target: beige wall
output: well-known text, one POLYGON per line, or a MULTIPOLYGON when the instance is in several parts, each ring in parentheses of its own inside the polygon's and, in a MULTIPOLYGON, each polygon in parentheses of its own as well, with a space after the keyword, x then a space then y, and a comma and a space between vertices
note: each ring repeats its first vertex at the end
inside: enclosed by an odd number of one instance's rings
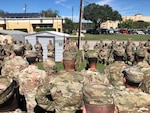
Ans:
MULTIPOLYGON (((146 22, 150 22, 150 16, 142 16, 141 14, 137 14, 134 16, 122 16, 123 21, 125 21, 131 19, 134 21, 141 21, 141 20, 146 22)), ((100 27, 103 28, 108 28, 106 29, 114 28, 114 29, 118 28, 118 24, 121 22, 117 21, 109 21, 111 20, 107 21, 103 23, 102 23, 100 27)))
POLYGON ((28 33, 30 33, 34 32, 33 24, 35 27, 36 28, 40 28, 40 25, 51 25, 53 29, 54 28, 57 29, 55 30, 60 32, 64 31, 62 29, 62 22, 63 22, 62 18, 4 18, 6 19, 2 18, 0 20, 0 28, 1 30, 5 29, 5 25, 6 27, 6 29, 12 29, 10 30, 19 29, 27 29, 28 33))

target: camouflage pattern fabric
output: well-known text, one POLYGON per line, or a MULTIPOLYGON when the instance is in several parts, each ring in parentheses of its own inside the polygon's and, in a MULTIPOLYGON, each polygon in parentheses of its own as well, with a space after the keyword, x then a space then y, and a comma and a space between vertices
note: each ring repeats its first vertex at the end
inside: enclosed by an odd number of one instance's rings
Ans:
POLYGON ((50 43, 47 45, 47 48, 48 52, 54 52, 55 46, 54 48, 54 44, 50 43))
POLYGON ((32 45, 28 42, 27 41, 24 45, 26 50, 32 50, 33 49, 32 45))
POLYGON ((29 65, 29 67, 23 70, 19 73, 18 72, 19 78, 19 83, 20 87, 19 88, 20 93, 25 96, 26 104, 27 108, 27 112, 30 113, 34 113, 34 108, 37 104, 35 100, 35 97, 37 89, 41 83, 45 81, 47 76, 45 71, 41 70, 38 69, 37 66, 35 66, 29 65))
POLYGON ((82 90, 84 78, 83 77, 79 72, 71 71, 67 72, 65 71, 61 71, 61 72, 57 74, 50 78, 51 79, 42 85, 44 86, 39 87, 38 92, 36 98, 39 105, 45 109, 49 111, 55 109, 56 113, 75 113, 76 110, 80 110, 83 104, 83 100, 82 90), (48 100, 46 97, 47 94, 51 94, 52 98, 55 101, 48 100), (48 85, 44 85, 44 84, 48 83, 46 84, 48 85))
POLYGON ((85 43, 82 47, 85 52, 87 52, 88 51, 90 47, 88 43, 85 43))
POLYGON ((106 70, 105 68, 104 72, 107 76, 110 83, 111 84, 116 88, 119 89, 121 89, 125 87, 123 81, 123 76, 122 72, 128 65, 123 62, 125 61, 115 61, 115 62, 106 67, 106 70))
POLYGON ((117 107, 119 111, 119 113, 142 113, 140 112, 145 113, 149 113, 150 109, 150 95, 140 91, 134 91, 126 89, 125 89, 121 91, 117 91, 114 95, 114 100, 115 104, 117 107))
POLYGON ((88 84, 83 87, 84 103, 87 104, 102 105, 114 104, 113 97, 114 96, 112 96, 115 91, 114 87, 110 85, 103 84, 99 84, 91 83, 89 84, 88 84))
POLYGON ((34 46, 35 49, 39 59, 39 61, 43 61, 43 49, 41 44, 40 43, 36 43, 34 46))
POLYGON ((49 74, 47 75, 51 75, 52 73, 56 73, 57 72, 57 68, 56 64, 54 60, 54 58, 46 58, 44 62, 43 60, 43 66, 44 70, 49 74))
POLYGON ((17 77, 16 73, 28 67, 28 65, 29 65, 27 61, 20 56, 15 56, 15 57, 5 62, 5 63, 2 69, 2 76, 7 76, 13 79, 16 78, 14 79, 18 79, 18 75, 17 77))
POLYGON ((81 72, 84 77, 85 77, 85 81, 84 84, 94 83, 101 84, 109 84, 109 81, 106 75, 101 73, 97 70, 93 70, 89 69, 87 70, 82 70, 81 72))

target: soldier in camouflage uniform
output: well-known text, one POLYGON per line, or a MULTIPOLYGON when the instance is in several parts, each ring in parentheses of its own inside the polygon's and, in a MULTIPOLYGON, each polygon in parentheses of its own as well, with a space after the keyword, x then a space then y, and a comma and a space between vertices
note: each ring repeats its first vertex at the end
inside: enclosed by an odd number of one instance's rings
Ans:
POLYGON ((37 40, 35 45, 34 46, 35 49, 38 56, 40 62, 43 61, 43 51, 42 44, 37 40))
POLYGON ((26 101, 27 113, 34 113, 34 109, 37 104, 36 105, 35 97, 37 89, 40 85, 41 83, 46 81, 46 79, 47 75, 45 71, 41 70, 39 70, 37 66, 38 60, 36 52, 31 50, 27 50, 25 54, 25 56, 29 64, 29 66, 30 67, 26 68, 19 73, 18 72, 19 80, 19 87, 20 85, 19 90, 21 95, 24 95, 26 101))
POLYGON ((3 47, 5 51, 6 55, 6 56, 10 56, 11 52, 10 48, 10 44, 9 44, 7 39, 6 38, 3 42, 3 47))
POLYGON ((114 101, 116 106, 117 106, 119 113, 149 113, 150 109, 150 95, 141 91, 140 89, 139 91, 139 86, 140 86, 142 82, 144 77, 144 73, 142 72, 138 69, 134 67, 128 67, 130 68, 126 68, 123 72, 123 80, 126 88, 122 90, 118 91, 114 94, 114 101))
POLYGON ((87 59, 87 53, 90 47, 90 46, 86 40, 82 47, 83 48, 83 52, 82 50, 83 54, 81 55, 83 55, 83 59, 87 59))
POLYGON ((47 46, 48 53, 53 53, 54 55, 55 47, 51 40, 49 40, 49 42, 47 46))
POLYGON ((23 70, 23 69, 28 67, 28 63, 24 58, 24 53, 25 49, 24 46, 23 46, 16 44, 14 46, 14 52, 15 54, 14 58, 8 59, 10 60, 5 61, 4 66, 2 68, 2 76, 6 76, 10 78, 15 79, 17 80, 18 78, 19 77, 15 74, 18 72, 22 70, 23 70))
POLYGON ((4 64, 4 59, 6 55, 5 51, 1 43, 0 45, 0 76, 1 74, 1 70, 4 64))
POLYGON ((144 74, 144 78, 143 83, 140 88, 142 89, 142 91, 150 94, 150 67, 148 63, 144 60, 146 52, 144 48, 144 50, 140 49, 142 50, 138 49, 136 52, 135 57, 136 65, 133 65, 136 67, 140 69, 144 74))
POLYGON ((77 113, 77 110, 81 110, 81 108, 83 105, 83 99, 82 90, 84 78, 83 77, 79 72, 74 71, 75 67, 76 57, 77 56, 68 51, 64 51, 63 54, 63 59, 64 71, 62 71, 55 75, 50 77, 50 81, 49 79, 48 81, 43 83, 43 86, 39 87, 36 98, 37 101, 40 106, 49 111, 53 110, 54 108, 56 113, 77 113), (50 94, 52 98, 52 100, 49 99, 45 96, 49 94, 50 94))
POLYGON ((27 38, 26 41, 24 45, 26 50, 32 50, 33 48, 31 44, 28 40, 27 38))
POLYGON ((115 62, 107 66, 105 70, 104 68, 104 71, 108 78, 110 82, 115 88, 120 89, 124 88, 124 84, 122 80, 123 79, 122 74, 123 69, 128 66, 128 65, 124 63, 124 59, 125 51, 123 47, 119 46, 116 48, 115 49, 113 53, 115 61, 115 62))
POLYGON ((54 55, 52 52, 50 52, 47 54, 47 58, 46 58, 44 62, 43 60, 43 67, 45 71, 46 71, 49 76, 52 74, 56 73, 57 71, 57 67, 55 62, 54 55))
POLYGON ((83 113, 116 113, 115 111, 115 107, 113 98, 113 94, 115 91, 114 87, 110 85, 102 84, 96 84, 92 83, 90 84, 89 84, 83 87, 83 97, 85 109, 83 109, 83 113))
POLYGON ((134 44, 131 39, 128 39, 125 49, 126 55, 126 63, 130 65, 133 65, 134 61, 134 53, 136 48, 134 44))
POLYGON ((89 52, 88 53, 87 63, 89 67, 87 70, 83 70, 80 72, 84 75, 82 76, 85 76, 85 80, 84 84, 87 84, 93 82, 91 83, 96 83, 100 84, 101 83, 105 84, 109 84, 109 80, 108 80, 106 75, 101 73, 97 70, 97 64, 98 62, 97 53, 93 51, 89 52))

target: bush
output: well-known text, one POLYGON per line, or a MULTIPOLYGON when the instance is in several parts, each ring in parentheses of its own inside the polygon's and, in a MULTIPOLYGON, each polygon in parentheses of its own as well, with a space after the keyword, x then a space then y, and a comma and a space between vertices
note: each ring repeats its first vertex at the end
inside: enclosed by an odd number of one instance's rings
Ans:
POLYGON ((56 31, 56 29, 54 28, 36 28, 35 30, 36 32, 47 31, 56 31))

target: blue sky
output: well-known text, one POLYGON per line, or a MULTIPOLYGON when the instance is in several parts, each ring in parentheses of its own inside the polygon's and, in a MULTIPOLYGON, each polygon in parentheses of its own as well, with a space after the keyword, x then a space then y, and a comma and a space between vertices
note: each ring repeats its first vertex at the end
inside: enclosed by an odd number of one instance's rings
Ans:
MULTIPOLYGON (((71 19, 72 19, 72 13, 73 15, 73 19, 74 21, 78 21, 79 17, 79 13, 80 7, 79 9, 80 1, 81 0, 0 0, 0 9, 6 12, 13 13, 21 13, 25 12, 23 10, 25 3, 27 6, 27 11, 28 13, 35 12, 40 12, 43 10, 51 9, 54 10, 58 10, 61 17, 67 17, 71 19), (72 10, 72 6, 73 8, 73 13, 72 10)), ((100 5, 102 5, 107 4, 113 8, 113 10, 117 10, 122 16, 132 16, 138 13, 140 13, 144 16, 150 16, 150 1, 148 0, 83 0, 83 6, 84 6, 90 3, 96 3, 100 5)))

